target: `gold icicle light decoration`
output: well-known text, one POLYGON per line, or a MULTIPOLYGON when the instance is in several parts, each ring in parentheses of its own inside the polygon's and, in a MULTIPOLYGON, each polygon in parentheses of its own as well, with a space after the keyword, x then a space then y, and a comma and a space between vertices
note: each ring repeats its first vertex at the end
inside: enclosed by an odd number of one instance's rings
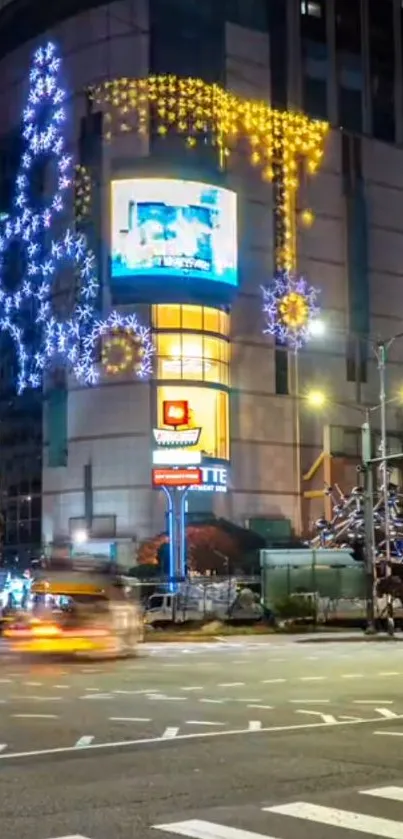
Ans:
POLYGON ((312 120, 302 113, 279 111, 262 102, 237 96, 215 84, 209 84, 198 78, 181 78, 169 75, 156 75, 143 79, 120 78, 92 87, 89 92, 92 101, 103 109, 107 117, 108 139, 116 132, 136 131, 146 135, 151 115, 153 120, 153 129, 162 137, 174 132, 183 136, 187 147, 192 149, 200 138, 209 141, 217 147, 219 161, 222 168, 241 137, 249 141, 251 165, 260 170, 265 183, 272 181, 276 168, 281 176, 282 184, 280 204, 277 208, 283 228, 281 253, 277 253, 277 269, 294 270, 296 266, 295 203, 299 182, 299 166, 302 161, 308 174, 316 174, 321 164, 324 152, 324 141, 329 129, 328 123, 312 120))

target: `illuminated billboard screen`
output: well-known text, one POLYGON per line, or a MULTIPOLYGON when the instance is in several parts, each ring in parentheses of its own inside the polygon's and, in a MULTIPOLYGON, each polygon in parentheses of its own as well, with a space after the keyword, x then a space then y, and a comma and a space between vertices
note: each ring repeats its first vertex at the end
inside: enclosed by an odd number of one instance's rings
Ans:
POLYGON ((237 287, 237 209, 236 194, 229 190, 199 182, 171 179, 148 178, 144 179, 113 180, 111 187, 111 220, 112 224, 111 247, 111 281, 149 278, 158 279, 161 288, 161 280, 174 277, 186 280, 215 282, 233 288, 237 287))

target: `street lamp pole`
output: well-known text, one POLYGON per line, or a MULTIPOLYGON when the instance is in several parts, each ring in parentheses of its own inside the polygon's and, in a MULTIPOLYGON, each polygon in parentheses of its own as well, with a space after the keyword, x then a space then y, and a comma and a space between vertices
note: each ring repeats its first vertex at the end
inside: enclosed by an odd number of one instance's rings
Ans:
POLYGON ((371 461, 372 455, 372 447, 370 417, 370 410, 367 408, 365 421, 361 427, 361 452, 364 475, 364 503, 365 549, 365 561, 367 585, 366 598, 367 624, 367 633, 372 634, 376 632, 375 621, 375 536, 374 531, 373 470, 371 461))

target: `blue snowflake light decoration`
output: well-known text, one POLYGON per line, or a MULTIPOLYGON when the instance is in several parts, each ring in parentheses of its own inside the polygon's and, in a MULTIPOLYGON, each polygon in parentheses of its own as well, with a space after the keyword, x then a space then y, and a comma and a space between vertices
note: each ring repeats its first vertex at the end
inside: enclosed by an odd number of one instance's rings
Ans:
POLYGON ((273 336, 282 344, 297 352, 308 340, 312 323, 321 314, 317 301, 320 292, 311 286, 303 277, 296 276, 286 271, 282 271, 277 274, 269 287, 263 289, 263 311, 266 317, 266 326, 264 332, 273 336))
MULTIPOLYGON (((66 151, 64 128, 67 117, 65 107, 66 93, 60 82, 61 61, 54 44, 50 43, 35 52, 29 78, 30 84, 27 104, 23 112, 22 138, 25 146, 17 175, 13 213, 0 225, 0 330, 9 334, 15 343, 19 369, 17 385, 18 394, 28 387, 41 387, 44 371, 51 365, 59 364, 72 371, 78 380, 92 385, 99 378, 95 362, 95 336, 121 316, 112 314, 104 322, 99 319, 99 281, 95 256, 88 247, 86 237, 58 222, 64 231, 52 237, 52 230, 59 216, 62 222, 66 197, 73 197, 73 158, 66 151), (52 157, 54 162, 55 184, 53 193, 36 202, 31 199, 33 167, 38 163, 47 162, 52 157), (8 293, 5 281, 6 253, 14 243, 19 247, 24 257, 25 267, 21 274, 16 292, 8 293), (71 279, 68 294, 74 298, 68 314, 58 317, 54 305, 58 275, 66 268, 70 269, 71 279), (31 342, 26 338, 27 322, 31 336, 31 342)), ((151 342, 149 330, 141 327, 134 315, 126 327, 134 331, 141 346, 141 362, 136 369, 139 376, 150 372, 151 342)))

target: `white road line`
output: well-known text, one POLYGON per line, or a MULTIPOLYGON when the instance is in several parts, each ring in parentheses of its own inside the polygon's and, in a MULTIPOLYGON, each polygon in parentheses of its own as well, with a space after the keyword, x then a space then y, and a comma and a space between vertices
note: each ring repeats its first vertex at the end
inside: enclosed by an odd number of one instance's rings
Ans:
MULTIPOLYGON (((147 738, 143 737, 132 740, 98 743, 86 747, 88 751, 102 750, 104 751, 156 744, 164 742, 166 738, 160 736, 147 738)), ((73 747, 58 747, 54 748, 21 752, 8 752, 0 755, 0 762, 4 760, 47 756, 61 754, 77 754, 77 748, 73 747)), ((207 731, 188 734, 179 734, 175 742, 182 741, 204 739, 215 737, 244 736, 250 734, 249 729, 233 729, 235 730, 207 731)), ((262 733, 270 733, 296 731, 300 731, 330 727, 327 723, 321 722, 313 723, 267 726, 261 729, 262 733)), ((379 718, 348 721, 335 720, 332 727, 380 723, 379 718)), ((403 715, 399 715, 399 719, 403 719, 403 715)))
POLYGON ((273 710, 273 706, 266 705, 260 704, 249 704, 248 706, 249 708, 262 709, 269 710, 273 710))
POLYGON ((25 713, 21 713, 19 714, 15 714, 11 715, 15 718, 20 719, 59 719, 59 716, 51 714, 41 714, 25 713))
POLYGON ((208 699, 199 699, 200 704, 201 703, 210 704, 225 704, 223 703, 227 700, 221 699, 210 699, 206 698, 208 699))
POLYGON ((260 731, 262 728, 262 724, 260 721, 252 720, 250 721, 249 722, 248 727, 249 731, 260 731))
POLYGON ((31 681, 27 681, 22 683, 27 686, 34 687, 43 686, 43 682, 31 681))
POLYGON ((68 690, 72 687, 69 685, 60 685, 56 684, 52 686, 55 689, 64 690, 68 690))
POLYGON ((272 837, 245 830, 209 822, 202 820, 195 819, 170 824, 154 825, 153 828, 162 831, 195 839, 274 839, 272 837))
POLYGON ((109 717, 109 720, 115 722, 150 722, 153 721, 149 718, 126 717, 125 717, 109 717))
POLYGON ((389 786, 391 787, 384 787, 367 790, 361 790, 360 794, 371 796, 384 799, 402 802, 403 800, 403 788, 399 787, 389 786))
POLYGON ((333 724, 337 722, 336 718, 332 715, 323 714, 317 711, 309 710, 297 710, 296 713, 308 715, 313 715, 321 717, 324 723, 329 724, 333 724))
POLYGON ((179 688, 183 691, 190 692, 194 691, 198 691, 203 690, 203 687, 201 686, 188 686, 190 687, 185 687, 179 688))
POLYGON ((362 699, 358 700, 353 700, 353 704, 359 704, 378 705, 381 701, 383 705, 394 704, 394 700, 381 700, 379 699, 375 700, 365 699, 362 699))
POLYGON ((287 679, 283 678, 276 678, 274 679, 262 680, 262 684, 268 684, 285 683, 287 679))
POLYGON ((75 745, 76 748, 83 748, 87 747, 93 742, 94 738, 94 736, 82 736, 82 737, 78 739, 75 745))
POLYGON ((95 693, 96 693, 100 692, 100 688, 94 687, 88 687, 84 689, 88 692, 95 693))
POLYGON ((372 733, 375 735, 387 736, 398 737, 403 736, 403 732, 382 731, 381 731, 376 731, 372 733))
POLYGON ((381 677, 391 677, 398 676, 401 674, 397 671, 387 671, 385 672, 380 672, 376 675, 378 675, 381 677))
POLYGON ((15 695, 11 698, 16 701, 21 701, 26 702, 24 701, 44 702, 51 701, 53 702, 62 701, 62 697, 58 696, 54 696, 46 697, 48 696, 30 695, 15 695))
POLYGON ((363 674, 343 674, 342 673, 341 678, 348 679, 357 679, 364 678, 363 674))
POLYGON ((262 809, 267 812, 301 819, 329 826, 343 828, 349 830, 368 834, 374 837, 383 837, 387 839, 403 839, 403 823, 382 818, 320 805, 315 805, 304 802, 297 802, 262 809))
POLYGON ((393 719, 397 718, 398 715, 394 712, 387 708, 376 708, 375 710, 383 717, 386 719, 393 719))
POLYGON ((292 699, 287 701, 291 704, 302 704, 300 705, 309 704, 329 704, 331 700, 329 699, 309 699, 303 698, 305 699, 292 699))
POLYGON ((204 726, 220 726, 225 725, 225 723, 212 721, 211 721, 190 720, 185 722, 187 725, 204 726))
POLYGON ((179 729, 178 727, 167 727, 164 732, 162 736, 163 739, 170 739, 174 738, 178 735, 179 729))
POLYGON ((7 744, 0 744, 0 753, 6 749, 7 748, 7 744))
POLYGON ((243 682, 234 682, 230 683, 220 683, 219 682, 218 687, 238 687, 243 686, 246 684, 243 682))
POLYGON ((299 678, 300 681, 322 681, 326 679, 326 677, 324 676, 304 676, 299 678))
POLYGON ((152 694, 148 695, 148 699, 151 700, 158 701, 186 701, 186 697, 168 696, 163 694, 159 694, 155 693, 157 694, 152 694))
POLYGON ((101 700, 110 699, 114 696, 110 693, 103 693, 105 694, 97 693, 93 693, 95 694, 90 694, 79 697, 80 699, 85 700, 101 700))
POLYGON ((14 681, 12 679, 8 678, 3 678, 1 679, 0 680, 0 684, 10 684, 14 681))

